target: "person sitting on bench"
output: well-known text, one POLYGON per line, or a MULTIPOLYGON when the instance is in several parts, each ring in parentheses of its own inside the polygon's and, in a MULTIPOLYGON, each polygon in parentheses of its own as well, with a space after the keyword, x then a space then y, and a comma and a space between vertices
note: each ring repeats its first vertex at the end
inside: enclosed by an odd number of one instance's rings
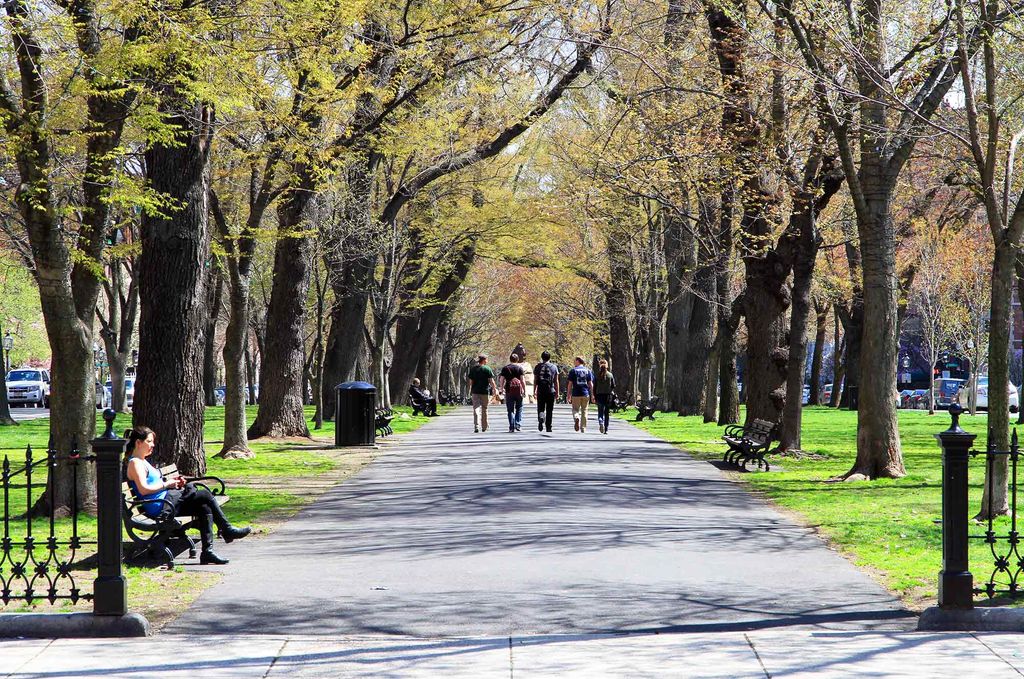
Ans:
POLYGON ((437 415, 437 399, 430 396, 428 391, 422 389, 420 379, 414 378, 409 389, 412 404, 426 416, 431 417, 437 415))
POLYGON ((200 533, 202 549, 200 556, 200 564, 227 564, 228 560, 217 555, 212 549, 214 523, 219 528, 221 535, 227 543, 247 536, 251 531, 250 527, 239 528, 231 525, 219 504, 209 490, 188 482, 184 477, 179 475, 164 480, 159 470, 147 461, 155 446, 155 434, 149 427, 136 426, 126 432, 128 454, 127 471, 128 483, 134 495, 140 500, 153 500, 143 505, 143 513, 162 521, 174 516, 192 516, 200 533))

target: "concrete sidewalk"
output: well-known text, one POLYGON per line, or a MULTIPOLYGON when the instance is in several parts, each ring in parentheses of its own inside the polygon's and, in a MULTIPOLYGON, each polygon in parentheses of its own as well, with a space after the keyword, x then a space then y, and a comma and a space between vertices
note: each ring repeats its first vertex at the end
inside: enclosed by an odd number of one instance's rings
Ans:
POLYGON ((682 677, 726 679, 796 677, 836 678, 905 677, 1019 678, 1024 675, 1024 646, 1020 635, 948 633, 855 632, 785 631, 631 635, 563 635, 429 639, 388 636, 377 637, 185 636, 163 635, 150 639, 122 640, 33 640, 0 642, 0 677, 55 679, 65 677, 158 678, 311 677, 462 677, 482 678, 581 677, 682 677))

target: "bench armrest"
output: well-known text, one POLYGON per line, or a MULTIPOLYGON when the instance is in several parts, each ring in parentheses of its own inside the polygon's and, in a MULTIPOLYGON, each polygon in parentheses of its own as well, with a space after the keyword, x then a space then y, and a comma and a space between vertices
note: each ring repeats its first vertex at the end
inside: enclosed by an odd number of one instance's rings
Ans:
POLYGON ((209 491, 211 494, 216 496, 225 494, 226 488, 224 481, 218 477, 212 476, 206 476, 196 477, 184 476, 185 480, 209 491), (211 487, 211 482, 217 487, 211 487))
POLYGON ((730 424, 725 426, 724 434, 730 436, 742 436, 744 429, 742 425, 736 424, 730 424))

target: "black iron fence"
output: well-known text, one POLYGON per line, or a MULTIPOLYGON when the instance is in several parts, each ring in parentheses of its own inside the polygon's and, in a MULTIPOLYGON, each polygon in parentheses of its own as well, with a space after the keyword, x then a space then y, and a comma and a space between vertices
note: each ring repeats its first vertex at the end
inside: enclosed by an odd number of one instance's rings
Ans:
POLYGON ((93 476, 85 466, 95 466, 96 455, 82 455, 75 446, 65 456, 50 448, 44 455, 37 455, 27 446, 23 459, 12 463, 10 456, 4 456, 0 476, 0 491, 3 503, 3 536, 0 542, 0 601, 4 604, 20 601, 30 604, 44 600, 52 604, 63 601, 93 600, 91 589, 83 589, 82 584, 90 585, 96 568, 95 551, 88 549, 97 545, 95 534, 83 538, 79 511, 82 498, 79 497, 80 475, 93 476), (49 482, 56 477, 58 464, 67 470, 72 490, 70 516, 58 519, 55 502, 48 500, 48 510, 41 518, 37 512, 37 505, 49 482))
POLYGON ((970 539, 983 541, 988 547, 992 568, 985 584, 973 587, 973 593, 991 598, 998 596, 1015 598, 1024 596, 1021 581, 1024 570, 1024 559, 1019 551, 1020 535, 1017 529, 1017 493, 1018 463, 1020 455, 1017 431, 1013 430, 1009 450, 995 450, 993 443, 993 436, 990 428, 985 450, 970 450, 971 457, 984 456, 986 465, 985 514, 987 514, 986 529, 983 534, 968 535, 970 539), (1002 511, 1002 507, 996 506, 995 502, 1003 503, 1003 478, 1006 483, 1008 517, 996 518, 1002 511))
POLYGON ((0 604, 23 602, 27 604, 91 601, 95 615, 124 616, 127 612, 127 591, 122 564, 123 554, 121 508, 122 460, 125 442, 113 433, 114 410, 104 412, 106 431, 91 443, 92 452, 84 455, 74 448, 65 454, 49 449, 45 455, 36 455, 29 446, 22 460, 4 456, 0 476, 3 512, 2 521, 3 538, 0 542, 0 604), (67 516, 58 515, 57 502, 46 500, 47 511, 40 518, 36 511, 39 499, 56 480, 58 465, 70 490, 71 503, 67 516), (92 505, 92 476, 95 480, 95 528, 80 510, 92 505), (84 487, 90 498, 82 497, 84 487))

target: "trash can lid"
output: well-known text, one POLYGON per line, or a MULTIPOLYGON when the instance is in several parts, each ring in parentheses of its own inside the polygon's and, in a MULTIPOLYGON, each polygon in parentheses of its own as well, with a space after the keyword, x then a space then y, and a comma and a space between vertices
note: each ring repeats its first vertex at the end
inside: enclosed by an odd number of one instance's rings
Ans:
POLYGON ((350 381, 337 385, 336 390, 376 391, 376 387, 372 384, 362 381, 350 381))

